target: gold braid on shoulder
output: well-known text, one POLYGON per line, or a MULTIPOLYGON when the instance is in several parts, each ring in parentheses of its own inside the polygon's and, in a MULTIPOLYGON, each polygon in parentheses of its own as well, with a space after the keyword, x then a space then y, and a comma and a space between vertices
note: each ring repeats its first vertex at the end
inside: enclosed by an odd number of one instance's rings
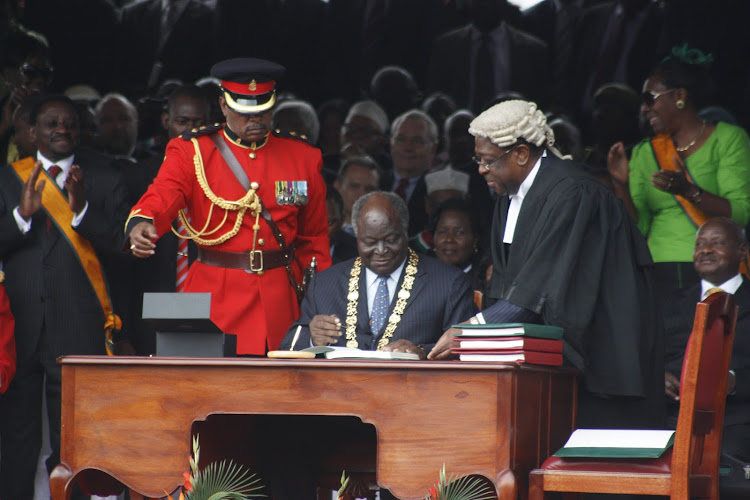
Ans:
POLYGON ((181 235, 172 228, 172 232, 182 239, 190 239, 201 245, 208 246, 218 245, 227 241, 239 232, 245 213, 249 210, 255 218, 253 229, 256 237, 260 227, 258 222, 262 209, 259 197, 255 194, 258 187, 257 183, 253 183, 250 190, 241 198, 235 201, 226 200, 218 196, 213 192, 208 184, 197 138, 191 138, 196 152, 193 159, 197 181, 211 204, 204 228, 198 230, 189 223, 183 209, 179 211, 178 216, 186 228, 187 236, 181 235), (233 228, 224 234, 214 239, 203 238, 215 233, 225 225, 229 211, 237 211, 237 216, 233 228), (220 224, 209 230, 208 226, 215 206, 225 210, 225 214, 220 224))

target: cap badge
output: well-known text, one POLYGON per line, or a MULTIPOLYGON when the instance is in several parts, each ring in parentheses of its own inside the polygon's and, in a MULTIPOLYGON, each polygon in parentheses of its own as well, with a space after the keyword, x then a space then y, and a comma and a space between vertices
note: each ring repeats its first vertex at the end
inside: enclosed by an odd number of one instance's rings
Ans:
POLYGON ((255 91, 257 87, 256 81, 254 79, 249 83, 248 88, 251 91, 255 91))

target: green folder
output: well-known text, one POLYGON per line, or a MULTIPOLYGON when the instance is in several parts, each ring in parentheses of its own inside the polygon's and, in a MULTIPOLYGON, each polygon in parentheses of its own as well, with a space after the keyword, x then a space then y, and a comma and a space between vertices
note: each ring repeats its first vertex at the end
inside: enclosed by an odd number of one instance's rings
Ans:
POLYGON ((567 458, 658 458, 674 444, 674 430, 640 430, 578 429, 571 436, 565 446, 552 455, 567 458))

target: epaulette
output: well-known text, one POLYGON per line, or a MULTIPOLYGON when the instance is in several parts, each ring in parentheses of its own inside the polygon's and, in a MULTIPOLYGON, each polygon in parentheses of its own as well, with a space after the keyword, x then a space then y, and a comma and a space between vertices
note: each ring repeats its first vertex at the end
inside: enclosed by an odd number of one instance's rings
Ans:
POLYGON ((300 134, 296 132, 292 131, 288 132, 279 130, 279 129, 272 130, 275 137, 287 138, 299 140, 305 142, 306 144, 314 146, 308 137, 304 134, 300 134))
POLYGON ((209 134, 222 129, 224 124, 218 123, 214 123, 216 124, 206 126, 202 126, 199 128, 195 128, 190 131, 184 133, 180 136, 184 140, 189 140, 195 137, 198 137, 209 134))

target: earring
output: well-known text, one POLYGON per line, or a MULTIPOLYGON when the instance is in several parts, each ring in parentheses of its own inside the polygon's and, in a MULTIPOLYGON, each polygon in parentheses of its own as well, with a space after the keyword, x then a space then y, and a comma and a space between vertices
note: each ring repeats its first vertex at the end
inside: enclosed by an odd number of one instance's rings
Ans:
POLYGON ((679 99, 675 102, 677 109, 683 109, 685 105, 685 101, 683 99, 679 99))

